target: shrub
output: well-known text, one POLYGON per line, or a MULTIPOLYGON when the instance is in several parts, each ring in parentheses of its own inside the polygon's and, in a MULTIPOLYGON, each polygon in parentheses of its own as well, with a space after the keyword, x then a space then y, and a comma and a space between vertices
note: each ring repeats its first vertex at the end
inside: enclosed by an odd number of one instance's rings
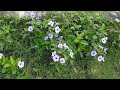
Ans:
MULTIPOLYGON (((48 59, 49 57, 50 64, 54 64, 56 68, 59 72, 61 68, 65 68, 69 63, 73 66, 79 60, 83 60, 94 59, 99 61, 100 62, 104 62, 107 48, 106 43, 107 45, 107 40, 109 41, 108 31, 111 29, 111 25, 117 25, 113 23, 113 22, 106 19, 100 14, 96 12, 89 11, 85 12, 78 11, 76 12, 49 12, 45 15, 36 20, 36 16, 31 15, 35 13, 33 12, 29 15, 32 17, 26 17, 22 19, 18 19, 18 17, 13 18, 7 17, 0 17, 1 18, 0 23, 1 27, 0 28, 0 51, 7 57, 11 56, 10 59, 3 57, 2 61, 1 62, 3 69, 2 68, 2 73, 8 72, 7 74, 15 74, 20 70, 15 68, 18 66, 16 63, 14 67, 11 66, 10 61, 12 60, 17 61, 17 59, 14 60, 13 57, 18 58, 18 57, 22 57, 23 59, 27 59, 27 57, 32 56, 30 57, 36 56, 35 52, 36 53, 42 58, 48 59), (2 64, 5 59, 7 63, 2 64), (48 58, 43 57, 43 56, 47 56, 48 58), (7 67, 11 67, 12 68, 7 68, 7 67)), ((26 64, 30 63, 30 60, 25 60, 26 64)), ((16 77, 21 78, 17 73, 16 77)), ((27 73, 24 78, 28 77, 27 73)), ((76 71, 76 68, 73 69, 76 71)))

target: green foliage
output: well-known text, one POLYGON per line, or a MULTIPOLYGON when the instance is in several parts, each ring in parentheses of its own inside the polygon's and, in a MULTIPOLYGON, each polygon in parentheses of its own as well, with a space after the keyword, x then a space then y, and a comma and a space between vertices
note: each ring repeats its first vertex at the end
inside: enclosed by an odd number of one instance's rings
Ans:
MULTIPOLYGON (((45 15, 42 16, 40 21, 26 17, 24 19, 20 19, 19 20, 17 16, 13 18, 12 18, 8 16, 4 17, 0 17, 0 52, 4 54, 4 57, 0 60, 1 74, 0 73, 1 78, 16 78, 20 79, 35 78, 102 78, 108 78, 108 76, 96 76, 98 65, 101 63, 97 61, 97 57, 102 54, 105 58, 105 59, 110 56, 106 56, 103 53, 103 49, 98 48, 100 44, 106 48, 108 48, 114 46, 119 46, 120 48, 120 35, 119 31, 120 25, 117 23, 106 19, 100 14, 96 12, 84 11, 75 11, 73 12, 49 12, 45 15), (51 26, 47 24, 51 21, 53 21, 59 23, 59 25, 58 25, 61 30, 58 35, 58 37, 63 36, 63 37, 60 42, 57 37, 54 37, 56 33, 55 32, 55 25, 51 26), (65 64, 61 64, 60 62, 53 62, 52 53, 54 51, 56 51, 57 55, 61 56, 59 57, 65 59, 65 64), (18 63, 21 59, 21 58, 26 62, 25 67, 21 69, 21 68, 18 67, 18 63), (58 48, 58 44, 64 44, 65 42, 71 51, 66 48, 61 48, 63 49, 58 48), (105 37, 108 37, 108 41, 106 44, 102 44, 101 39, 105 37), (94 50, 98 51, 95 57, 91 57, 91 56, 90 52, 94 50), (53 38, 52 39, 44 40, 46 35, 47 37, 49 34, 53 34, 53 38), (30 26, 34 27, 32 32, 27 31, 29 26, 30 26), (69 55, 72 51, 73 57, 69 55), (95 69, 91 68, 95 67, 95 69), (88 73, 88 75, 85 74, 88 73)), ((106 59, 105 62, 107 62, 106 59)))
POLYGON ((20 58, 14 59, 11 55, 10 58, 8 58, 4 56, 1 60, 0 62, 2 69, 2 73, 7 75, 3 76, 6 78, 7 78, 13 75, 14 75, 14 78, 16 78, 16 77, 21 71, 20 69, 19 71, 18 65, 18 61, 22 59, 20 58))

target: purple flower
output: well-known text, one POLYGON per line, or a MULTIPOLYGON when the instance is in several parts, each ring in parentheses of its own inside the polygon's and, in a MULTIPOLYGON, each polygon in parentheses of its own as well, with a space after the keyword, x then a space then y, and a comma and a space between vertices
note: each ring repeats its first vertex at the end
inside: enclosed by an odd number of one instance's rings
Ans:
POLYGON ((62 44, 58 44, 58 48, 62 49, 63 47, 63 45, 62 44))
POLYGON ((31 31, 29 32, 33 31, 33 27, 31 26, 29 26, 28 29, 28 31, 31 31))
POLYGON ((59 61, 59 56, 57 55, 56 54, 53 58, 54 63, 55 62, 59 61))
POLYGON ((30 13, 30 17, 33 18, 37 17, 36 16, 34 12, 32 10, 30 13))
POLYGON ((63 37, 64 36, 60 36, 58 39, 58 41, 61 41, 63 37))
POLYGON ((102 62, 103 61, 104 63, 104 57, 100 56, 98 58, 99 63, 100 62, 102 62))
POLYGON ((56 55, 56 51, 54 51, 53 53, 52 51, 52 56, 55 56, 56 55))
POLYGON ((64 58, 60 58, 60 63, 63 64, 65 63, 65 59, 64 58))
POLYGON ((58 33, 62 30, 58 27, 60 26, 56 26, 55 28, 55 32, 58 33))
POLYGON ((96 56, 97 54, 97 52, 96 51, 92 51, 91 54, 91 56, 96 56))
POLYGON ((48 35, 51 40, 53 38, 53 34, 49 33, 51 34, 48 35))
POLYGON ((48 40, 48 36, 45 36, 44 40, 48 40))

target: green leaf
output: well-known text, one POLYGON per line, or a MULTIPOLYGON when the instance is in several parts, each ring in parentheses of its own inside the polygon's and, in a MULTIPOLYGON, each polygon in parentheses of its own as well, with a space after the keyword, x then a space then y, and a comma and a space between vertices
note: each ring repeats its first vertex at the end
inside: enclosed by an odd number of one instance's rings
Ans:
POLYGON ((71 33, 73 31, 70 29, 66 29, 62 32, 67 33, 71 33))
POLYGON ((12 28, 14 29, 10 29, 10 31, 16 31, 18 29, 12 28))
POLYGON ((77 39, 76 37, 75 42, 79 42, 82 38, 83 40, 83 36, 86 34, 83 32, 80 34, 77 33, 77 39))
POLYGON ((93 39, 97 39, 97 36, 95 35, 93 35, 93 39))
POLYGON ((83 31, 82 33, 77 35, 78 39, 82 39, 85 34, 83 31))
POLYGON ((34 69, 33 67, 33 71, 36 72, 39 70, 35 68, 34 69))
POLYGON ((79 42, 79 39, 77 38, 76 37, 75 42, 79 42))
POLYGON ((59 68, 58 64, 55 64, 55 66, 58 72, 60 72, 60 68, 59 68))
POLYGON ((11 35, 7 35, 7 38, 6 36, 5 41, 9 42, 10 44, 12 42, 11 35))
POLYGON ((101 30, 105 30, 105 24, 102 24, 101 28, 99 29, 101 30))
POLYGON ((76 29, 78 29, 83 26, 79 25, 74 25, 76 29))
POLYGON ((51 48, 51 50, 55 51, 57 49, 55 48, 51 48))
POLYGON ((119 41, 120 39, 120 33, 119 35, 119 41))
POLYGON ((51 43, 49 41, 45 41, 41 43, 43 44, 42 45, 46 44, 47 45, 51 43))
POLYGON ((31 20, 30 22, 26 22, 26 24, 32 24, 31 20))
POLYGON ((80 43, 84 45, 88 45, 88 42, 84 40, 81 40, 80 43))
POLYGON ((71 29, 74 30, 75 29, 72 25, 71 29))
POLYGON ((70 60, 71 65, 74 65, 73 60, 70 60))
POLYGON ((83 57, 83 53, 81 52, 80 51, 80 56, 83 57))
POLYGON ((4 77, 7 79, 11 79, 11 75, 9 74, 8 74, 4 77))
POLYGON ((17 76, 17 79, 29 79, 30 78, 29 74, 25 73, 26 74, 17 76))
POLYGON ((78 73, 76 68, 74 67, 75 74, 76 73, 78 73))
POLYGON ((27 37, 28 35, 29 34, 24 34, 23 37, 23 39, 27 37))
POLYGON ((54 62, 50 62, 51 66, 52 65, 56 64, 54 62))
POLYGON ((15 61, 11 55, 10 57, 10 62, 14 67, 15 65, 15 61))
POLYGON ((8 63, 4 65, 4 68, 9 67, 12 65, 8 63))
POLYGON ((1 26, 1 29, 6 30, 5 24, 4 26, 1 26))
POLYGON ((81 51, 81 47, 78 47, 78 51, 81 51))
POLYGON ((107 35, 108 35, 107 32, 103 31, 102 30, 102 34, 107 35))
POLYGON ((0 43, 0 50, 3 50, 4 46, 4 44, 2 43, 0 43))
POLYGON ((17 58, 15 62, 16 64, 17 65, 20 60, 21 62, 21 58, 17 58))
POLYGON ((94 42, 92 42, 92 44, 96 50, 98 48, 99 44, 97 44, 94 42))
POLYGON ((16 74, 17 70, 16 72, 16 69, 13 69, 12 72, 12 74, 16 74))
POLYGON ((39 25, 41 24, 41 22, 37 22, 34 24, 39 25))
POLYGON ((5 73, 6 71, 6 69, 4 67, 2 70, 2 73, 5 73))
POLYGON ((90 52, 89 51, 86 55, 86 56, 90 56, 90 52))
POLYGON ((6 28, 9 32, 10 29, 10 25, 7 25, 6 28))
POLYGON ((3 66, 6 62, 6 59, 3 55, 3 61, 1 63, 3 66))

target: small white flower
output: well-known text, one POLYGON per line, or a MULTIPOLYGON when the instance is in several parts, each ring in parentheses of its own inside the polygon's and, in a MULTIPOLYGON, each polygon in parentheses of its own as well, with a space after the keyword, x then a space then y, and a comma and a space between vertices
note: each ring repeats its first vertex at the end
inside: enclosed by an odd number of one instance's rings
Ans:
POLYGON ((64 48, 68 49, 68 47, 65 42, 63 45, 64 48))
POLYGON ((57 55, 56 54, 53 58, 54 63, 55 62, 59 61, 59 56, 57 55))
POLYGON ((71 48, 70 50, 68 46, 67 50, 68 48, 68 52, 72 52, 71 48))
POLYGON ((48 36, 45 36, 44 40, 48 40, 48 36))
POLYGON ((58 33, 62 30, 59 28, 59 26, 58 26, 56 27, 55 28, 55 32, 58 33))
POLYGON ((97 54, 97 52, 96 51, 92 51, 91 54, 91 56, 96 56, 97 54))
POLYGON ((35 45, 34 48, 37 48, 37 45, 35 45))
POLYGON ((50 34, 48 35, 51 40, 53 38, 53 34, 50 34))
POLYGON ((55 22, 51 21, 47 24, 53 26, 55 24, 53 23, 55 22))
POLYGON ((32 10, 30 13, 30 17, 33 18, 35 18, 36 15, 35 14, 32 10))
POLYGON ((63 37, 64 36, 60 36, 58 39, 58 41, 61 41, 63 37))
POLYGON ((60 63, 63 64, 65 63, 65 59, 64 58, 60 58, 60 63))
POLYGON ((108 37, 105 37, 106 40, 108 40, 108 37))
POLYGON ((107 38, 109 37, 104 37, 106 38, 102 38, 101 40, 104 45, 107 41, 109 39, 107 38))
POLYGON ((98 58, 99 63, 100 62, 102 62, 103 61, 104 63, 104 57, 100 56, 98 58))
POLYGON ((106 53, 107 49, 105 48, 103 52, 105 54, 107 54, 107 51, 106 53))
POLYGON ((40 18, 38 17, 36 17, 36 20, 40 20, 40 18))
POLYGON ((33 31, 33 27, 31 26, 29 26, 28 29, 28 31, 31 31, 29 32, 33 31))
POLYGON ((101 42, 105 44, 106 43, 106 39, 104 37, 101 41, 103 41, 101 42))
POLYGON ((70 52, 70 57, 73 58, 73 52, 70 52))
POLYGON ((3 55, 4 54, 0 53, 0 59, 2 59, 3 55))
POLYGON ((62 49, 63 47, 63 45, 62 44, 58 44, 58 48, 62 49))
POLYGON ((25 67, 24 66, 24 62, 23 61, 19 61, 18 64, 19 68, 25 67))
POLYGON ((54 51, 53 53, 52 51, 52 56, 55 56, 56 55, 56 51, 54 51))
POLYGON ((56 39, 58 36, 57 32, 54 36, 56 39))
POLYGON ((59 23, 55 22, 55 26, 59 26, 59 23))
POLYGON ((103 49, 104 47, 100 45, 99 44, 99 48, 103 49))
POLYGON ((117 17, 115 20, 116 22, 120 22, 120 21, 117 17))

